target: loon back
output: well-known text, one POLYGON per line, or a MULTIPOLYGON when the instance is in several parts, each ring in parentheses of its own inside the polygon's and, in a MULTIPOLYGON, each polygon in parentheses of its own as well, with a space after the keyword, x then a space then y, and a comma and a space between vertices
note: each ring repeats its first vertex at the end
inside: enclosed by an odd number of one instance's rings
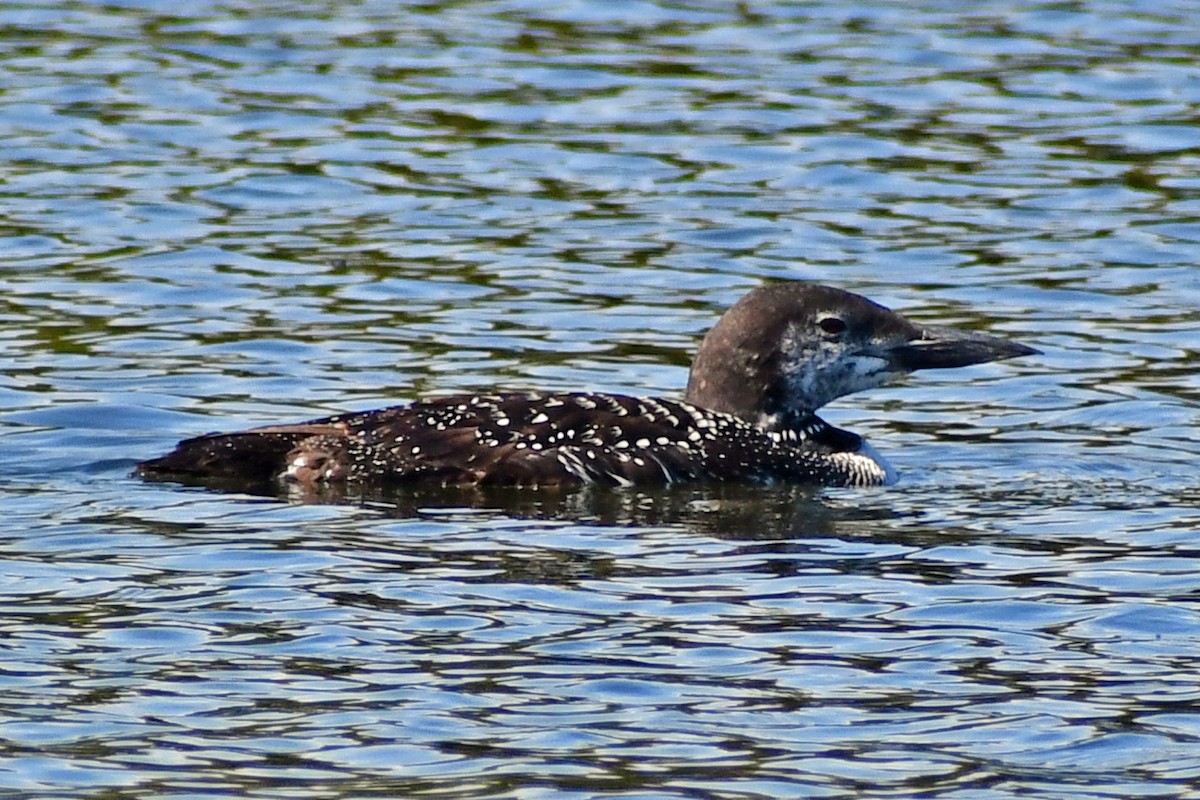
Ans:
POLYGON ((861 296, 830 287, 794 282, 757 288, 728 310, 704 339, 690 373, 686 402, 594 393, 506 393, 484 396, 453 396, 372 411, 344 414, 300 423, 201 436, 181 442, 172 453, 138 464, 137 473, 149 479, 258 484, 281 480, 309 488, 338 484, 366 486, 426 481, 450 485, 488 484, 538 486, 595 483, 615 485, 665 484, 689 481, 780 481, 828 485, 871 485, 887 482, 889 472, 857 435, 828 425, 814 413, 831 399, 874 386, 916 369, 959 366, 1036 353, 1031 348, 991 336, 920 326, 861 296))

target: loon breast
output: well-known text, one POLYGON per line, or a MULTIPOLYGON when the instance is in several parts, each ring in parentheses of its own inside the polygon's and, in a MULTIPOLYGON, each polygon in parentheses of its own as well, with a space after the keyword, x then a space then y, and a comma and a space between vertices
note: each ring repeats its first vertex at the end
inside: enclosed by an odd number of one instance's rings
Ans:
POLYGON ((759 287, 729 309, 705 337, 691 369, 685 400, 598 393, 507 393, 427 399, 413 404, 188 439, 166 455, 138 464, 137 473, 152 480, 286 482, 312 487, 336 484, 371 485, 429 481, 449 485, 563 486, 593 483, 621 486, 702 481, 777 481, 830 485, 875 485, 891 481, 890 468, 855 434, 830 426, 814 413, 827 402, 918 369, 960 366, 1036 353, 1032 348, 985 334, 922 326, 857 294, 817 284, 791 282, 759 287))

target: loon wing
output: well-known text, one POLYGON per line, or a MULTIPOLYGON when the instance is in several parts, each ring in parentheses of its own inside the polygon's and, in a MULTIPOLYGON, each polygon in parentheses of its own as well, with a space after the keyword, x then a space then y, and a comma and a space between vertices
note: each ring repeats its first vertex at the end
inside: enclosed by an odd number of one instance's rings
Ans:
POLYGON ((599 393, 510 393, 487 396, 452 396, 423 401, 414 405, 334 419, 358 434, 367 446, 389 450, 398 477, 440 477, 443 482, 533 486, 597 483, 613 485, 666 484, 701 476, 697 449, 688 447, 680 404, 599 393))

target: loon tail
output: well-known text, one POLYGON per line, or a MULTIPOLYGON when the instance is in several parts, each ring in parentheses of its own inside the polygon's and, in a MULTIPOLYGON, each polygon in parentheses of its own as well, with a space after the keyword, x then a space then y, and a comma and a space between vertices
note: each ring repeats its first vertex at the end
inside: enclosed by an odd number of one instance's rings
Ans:
POLYGON ((293 425, 268 427, 232 433, 213 433, 185 440, 179 443, 173 451, 161 457, 148 460, 135 465, 134 474, 150 480, 178 481, 199 480, 226 480, 249 484, 272 482, 280 473, 287 455, 301 442, 311 437, 332 434, 344 436, 344 431, 325 425, 293 425))

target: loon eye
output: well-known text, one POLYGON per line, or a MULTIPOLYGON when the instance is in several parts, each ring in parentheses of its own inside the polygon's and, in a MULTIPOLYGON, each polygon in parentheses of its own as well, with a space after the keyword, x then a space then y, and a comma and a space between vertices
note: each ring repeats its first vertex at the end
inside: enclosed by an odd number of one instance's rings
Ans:
POLYGON ((819 320, 818 325, 826 334, 835 335, 839 334, 845 331, 847 327, 845 321, 840 318, 833 316, 829 316, 819 320))

